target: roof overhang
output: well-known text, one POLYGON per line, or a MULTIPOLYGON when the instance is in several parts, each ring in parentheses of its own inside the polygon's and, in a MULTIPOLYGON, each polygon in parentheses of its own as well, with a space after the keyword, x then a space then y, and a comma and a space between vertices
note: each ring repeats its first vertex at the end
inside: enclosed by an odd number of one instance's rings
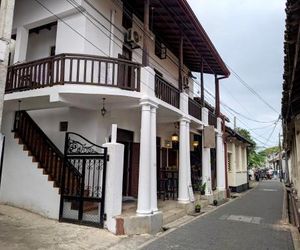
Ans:
MULTIPOLYGON (((180 38, 182 34, 183 40, 183 60, 185 65, 192 71, 197 72, 201 72, 201 63, 203 59, 203 72, 209 74, 222 75, 227 77, 231 74, 202 26, 186 0, 151 0, 150 3, 151 10, 150 17, 150 23, 152 27, 152 32, 179 58, 180 38)), ((131 11, 143 21, 144 9, 144 1, 138 0, 126 0, 126 5, 131 7, 131 11)))

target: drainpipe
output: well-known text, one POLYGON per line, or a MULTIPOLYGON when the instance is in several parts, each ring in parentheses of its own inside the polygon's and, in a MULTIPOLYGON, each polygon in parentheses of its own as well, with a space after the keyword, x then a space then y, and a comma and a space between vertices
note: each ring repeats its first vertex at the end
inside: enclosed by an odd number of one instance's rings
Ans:
POLYGON ((149 65, 149 50, 148 45, 149 27, 149 14, 150 4, 150 0, 144 0, 144 31, 143 48, 143 52, 142 63, 144 67, 150 66, 149 65))
POLYGON ((220 94, 219 85, 219 81, 222 79, 228 78, 228 76, 223 76, 218 78, 216 74, 215 77, 215 111, 216 117, 220 117, 220 94))
POLYGON ((224 153, 225 165, 224 163, 225 169, 225 181, 226 197, 229 198, 230 198, 230 193, 228 185, 228 162, 227 145, 225 133, 225 127, 226 129, 225 122, 225 117, 222 117, 222 123, 223 139, 224 149, 224 153))

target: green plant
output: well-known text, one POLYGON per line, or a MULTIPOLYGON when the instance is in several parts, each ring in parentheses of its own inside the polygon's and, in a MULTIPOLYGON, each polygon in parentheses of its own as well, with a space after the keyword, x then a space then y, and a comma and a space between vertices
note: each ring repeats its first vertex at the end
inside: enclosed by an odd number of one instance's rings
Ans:
POLYGON ((196 204, 195 207, 195 209, 201 209, 201 204, 196 204))
POLYGON ((199 190, 201 194, 205 194, 206 184, 207 183, 203 183, 202 186, 201 184, 199 190))
POLYGON ((201 204, 197 203, 195 206, 195 213, 200 213, 201 211, 201 204))

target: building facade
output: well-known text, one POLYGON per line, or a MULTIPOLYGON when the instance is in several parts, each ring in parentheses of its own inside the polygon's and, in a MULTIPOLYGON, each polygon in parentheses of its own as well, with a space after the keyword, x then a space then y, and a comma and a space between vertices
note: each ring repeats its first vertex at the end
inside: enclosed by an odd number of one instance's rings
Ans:
POLYGON ((193 199, 192 179, 194 169, 190 165, 200 166, 202 183, 206 182, 206 194, 209 198, 215 190, 225 195, 225 166, 223 134, 219 103, 219 81, 230 73, 186 1, 122 1, 118 0, 92 1, 65 1, 17 0, 16 4, 12 38, 15 42, 11 49, 5 96, 4 119, 2 131, 6 138, 0 195, 1 202, 25 208, 51 218, 99 223, 115 233, 121 228, 117 218, 122 212, 122 200, 127 197, 137 198, 136 217, 148 226, 146 232, 151 232, 151 225, 161 225, 161 214, 157 205, 157 193, 170 191, 180 204, 189 204, 193 199), (203 73, 215 75, 216 105, 214 114, 205 106, 203 73), (191 72, 199 72, 201 81, 201 94, 194 93, 196 83, 191 72), (209 129, 214 132, 210 134, 216 146, 205 146, 206 139, 203 132, 209 129), (173 182, 171 186, 168 176, 171 172, 173 182), (198 161, 191 160, 191 151, 198 161))
POLYGON ((228 186, 232 192, 241 192, 246 190, 249 188, 248 183, 248 147, 252 144, 249 141, 235 131, 228 127, 226 127, 226 135, 225 133, 226 138, 227 152, 227 166, 228 186))
POLYGON ((300 0, 288 0, 286 4, 286 24, 284 50, 285 54, 284 61, 284 75, 282 103, 283 134, 284 136, 283 146, 285 153, 285 166, 287 177, 289 208, 290 221, 299 228, 299 205, 298 201, 300 188, 300 165, 299 148, 300 144, 299 129, 299 122, 300 106, 299 97, 300 75, 299 71, 300 67, 299 58, 299 41, 300 37, 299 20, 298 14, 299 12, 300 0))

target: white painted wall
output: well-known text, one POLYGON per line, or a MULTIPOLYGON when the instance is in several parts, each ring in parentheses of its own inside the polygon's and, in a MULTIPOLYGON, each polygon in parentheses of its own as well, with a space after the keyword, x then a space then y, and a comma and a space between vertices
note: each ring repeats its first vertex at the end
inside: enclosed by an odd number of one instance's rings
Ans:
MULTIPOLYGON (((87 18, 75 10, 68 2, 56 0, 48 1, 43 1, 43 4, 55 14, 63 18, 63 22, 59 20, 38 4, 31 0, 18 0, 16 6, 14 22, 14 30, 18 27, 23 26, 28 29, 40 26, 54 21, 58 22, 57 28, 56 45, 56 54, 63 53, 76 53, 91 54, 105 56, 112 56, 116 58, 122 53, 122 47, 126 30, 122 25, 122 1, 103 0, 101 1, 94 0, 90 2, 98 9, 98 12, 89 7, 84 1, 77 0, 95 19, 87 18), (110 24, 110 21, 114 23, 116 27, 110 24), (112 12, 115 14, 112 19, 112 12), (113 35, 109 34, 113 31, 113 35)), ((157 69, 163 74, 165 79, 176 86, 178 86, 178 59, 168 49, 167 58, 162 60, 155 55, 155 36, 152 34, 149 40, 150 66, 157 69)), ((30 60, 46 56, 49 52, 48 45, 53 43, 54 35, 46 34, 43 40, 31 38, 28 45, 28 53, 27 60, 30 60)), ((133 61, 142 63, 142 49, 133 49, 133 61)), ((135 17, 135 25, 139 27, 143 27, 142 23, 139 19, 135 17)), ((189 71, 184 67, 185 75, 189 71)), ((191 90, 193 89, 192 82, 190 79, 191 90)))
MULTIPOLYGON (((16 0, 15 10, 14 14, 13 29, 15 29, 20 26, 24 26, 29 29, 36 27, 55 21, 57 19, 53 15, 37 3, 37 2, 30 0, 16 0)), ((45 0, 40 1, 50 10, 54 13, 59 16, 65 16, 75 11, 73 6, 66 1, 56 0, 47 1, 45 0)), ((82 0, 75 0, 81 4, 82 0)))
POLYGON ((246 162, 247 162, 245 151, 246 153, 246 147, 245 147, 238 142, 239 143, 231 142, 227 142, 227 151, 232 154, 231 169, 231 171, 228 171, 228 185, 234 187, 236 187, 247 183, 248 174, 247 171, 247 166, 246 162), (232 145, 234 144, 235 146, 232 145))
POLYGON ((59 215, 60 196, 58 193, 58 188, 53 188, 53 182, 48 181, 48 176, 43 174, 43 170, 37 168, 37 163, 32 163, 32 157, 29 157, 27 151, 23 151, 23 145, 19 145, 17 139, 14 139, 14 135, 11 131, 13 122, 13 113, 5 113, 3 121, 3 128, 2 130, 6 137, 6 141, 1 184, 0 191, 0 202, 29 210, 50 218, 58 219, 59 215))

